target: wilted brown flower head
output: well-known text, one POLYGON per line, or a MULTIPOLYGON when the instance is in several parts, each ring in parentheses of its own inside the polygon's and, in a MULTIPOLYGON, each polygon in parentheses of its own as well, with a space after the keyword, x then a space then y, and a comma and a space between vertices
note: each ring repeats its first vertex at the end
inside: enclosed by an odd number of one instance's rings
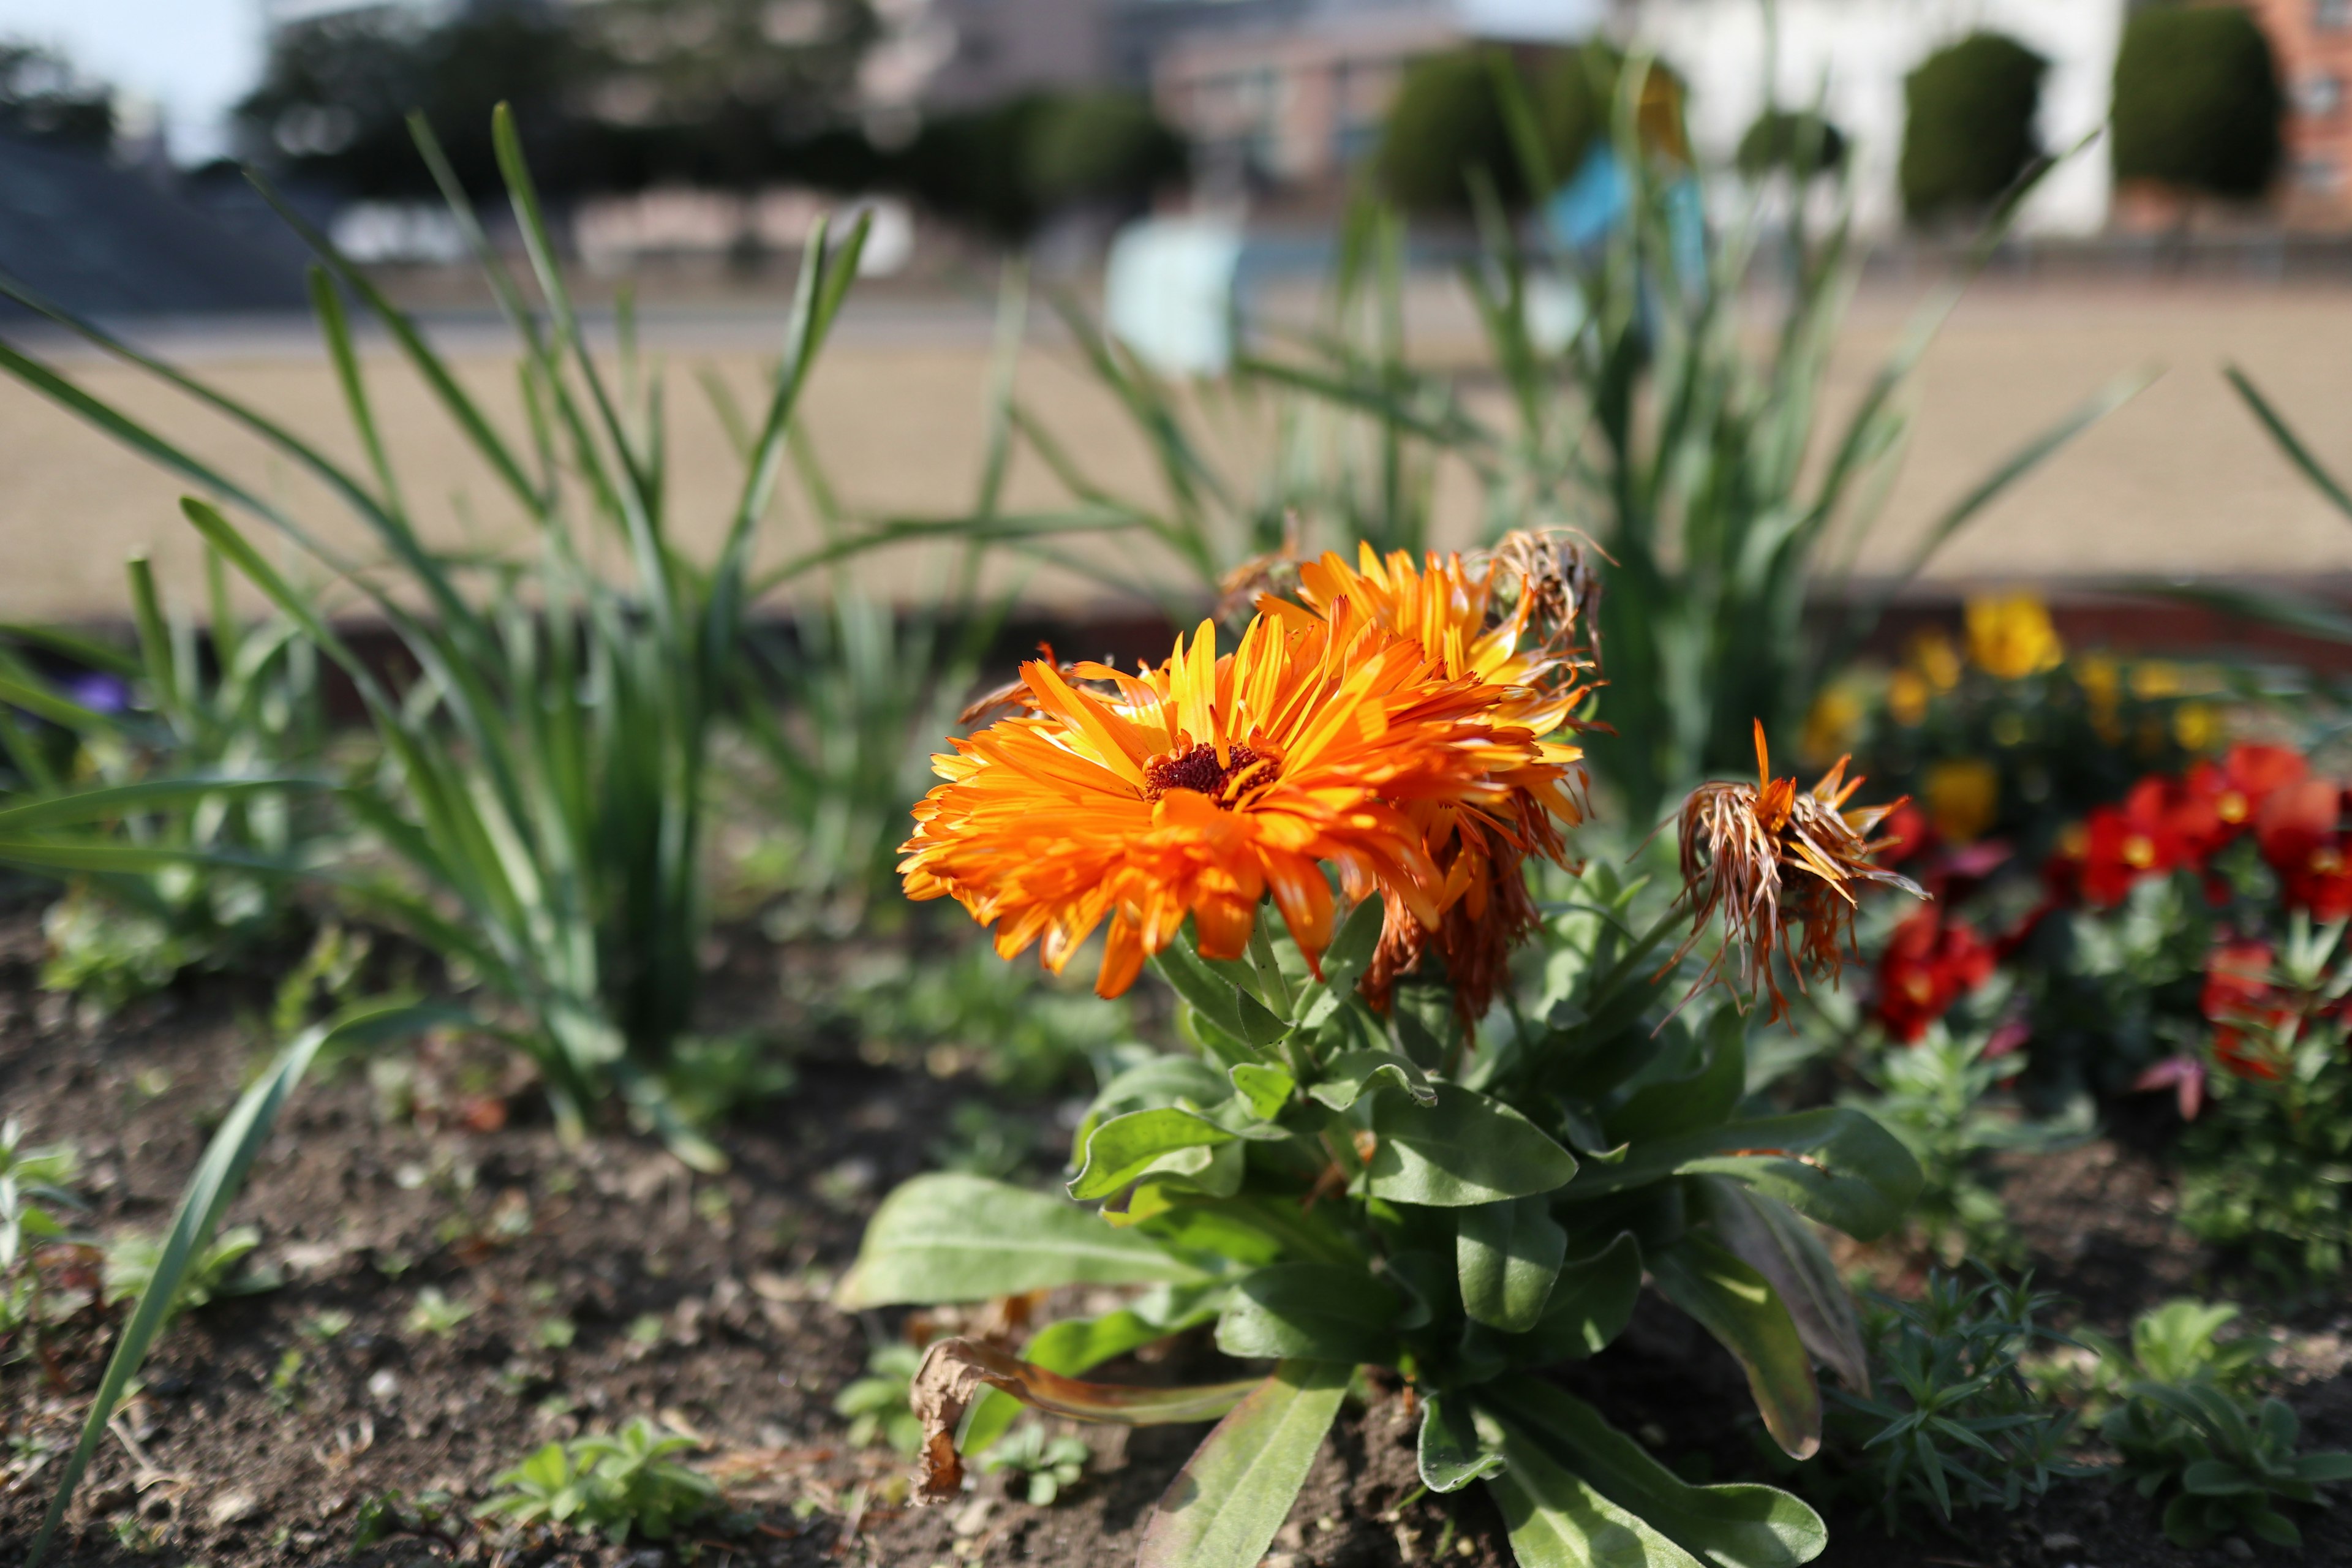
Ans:
POLYGON ((1787 1002, 1773 970, 1773 951, 1781 950, 1801 991, 1809 979, 1827 975, 1833 985, 1850 952, 1856 894, 1876 885, 1927 898, 1916 883, 1874 863, 1873 856, 1886 845, 1869 837, 1903 801, 1847 811, 1844 804, 1864 780, 1845 781, 1843 757, 1809 791, 1799 791, 1794 778, 1773 779, 1761 721, 1754 728, 1759 775, 1756 784, 1711 782, 1693 792, 1680 813, 1680 870, 1693 910, 1693 928, 1668 966, 1687 954, 1717 910, 1723 915, 1725 944, 1692 990, 1719 977, 1726 958, 1738 950, 1738 973, 1732 984, 1746 1005, 1769 995, 1775 1022, 1787 1016, 1787 1002))
POLYGON ((1566 529, 1516 531, 1504 536, 1486 556, 1496 581, 1517 585, 1517 603, 1528 605, 1528 627, 1537 647, 1559 658, 1582 652, 1587 668, 1598 671, 1601 652, 1598 616, 1601 581, 1592 557, 1606 554, 1581 535, 1566 529))

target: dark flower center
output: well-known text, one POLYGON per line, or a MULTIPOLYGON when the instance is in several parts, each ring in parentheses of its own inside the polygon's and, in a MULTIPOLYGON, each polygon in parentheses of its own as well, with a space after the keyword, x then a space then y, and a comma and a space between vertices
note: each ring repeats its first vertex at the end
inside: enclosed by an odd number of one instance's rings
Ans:
POLYGON ((1254 768, 1258 770, 1250 783, 1262 783, 1271 776, 1271 769, 1258 766, 1264 760, 1259 752, 1245 744, 1230 744, 1226 762, 1221 763, 1214 745, 1198 742, 1187 750, 1157 757, 1145 764, 1146 797, 1156 801, 1171 790, 1182 789, 1203 794, 1222 805, 1230 804, 1222 797, 1229 783, 1254 768))

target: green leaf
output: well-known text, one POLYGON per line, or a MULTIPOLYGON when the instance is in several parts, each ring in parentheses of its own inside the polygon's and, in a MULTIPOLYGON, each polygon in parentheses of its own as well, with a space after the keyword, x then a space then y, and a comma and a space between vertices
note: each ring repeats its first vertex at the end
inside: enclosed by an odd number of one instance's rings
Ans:
POLYGON ((191 1267, 202 1257, 247 1172, 275 1128, 277 1118, 320 1051, 331 1043, 362 1036, 374 1038, 444 1020, 447 1009, 380 1002, 356 1005, 297 1037, 236 1103, 207 1145, 185 1190, 146 1288, 141 1293, 104 1371, 77 1446, 60 1473, 58 1486, 26 1561, 36 1566, 42 1559, 131 1382, 169 1316, 191 1267))
POLYGON ((1816 1557, 1827 1544, 1827 1530, 1818 1514, 1803 1501, 1773 1487, 1751 1484, 1693 1486, 1670 1471, 1633 1439, 1611 1426, 1593 1407, 1540 1379, 1524 1379, 1485 1385, 1476 1392, 1480 1407, 1499 1416, 1506 1429, 1522 1432, 1616 1504, 1644 1520, 1685 1550, 1721 1568, 1790 1568, 1816 1557))
POLYGON ((1237 990, 1235 994, 1235 1010, 1241 1037, 1252 1046, 1262 1049, 1279 1043, 1291 1033, 1292 1026, 1277 1016, 1248 991, 1237 990))
POLYGON ((1786 1307, 1763 1277, 1718 1244, 1696 1230, 1648 1256, 1652 1276, 1666 1298, 1696 1320, 1742 1363, 1768 1429, 1783 1450, 1798 1459, 1809 1458, 1819 1448, 1822 1415, 1819 1390, 1806 1350, 1786 1307))
POLYGON ((1864 1394, 1871 1387, 1867 1356, 1850 1295, 1822 1240, 1810 1223, 1778 1201, 1722 1177, 1697 1177, 1695 1184, 1709 1224, 1727 1248, 1764 1277, 1787 1307, 1801 1339, 1814 1357, 1835 1372, 1848 1391, 1864 1394))
POLYGON ((1717 1126, 1737 1109, 1746 1089, 1745 1020, 1735 1008, 1724 1006, 1709 1020, 1700 1045, 1706 1058, 1696 1070, 1681 1078, 1642 1085, 1621 1106, 1602 1118, 1609 1144, 1640 1143, 1717 1126))
POLYGON ((2180 1482, 2184 1491, 2202 1496, 2229 1496, 2247 1494, 2262 1489, 2237 1466, 2223 1460, 2209 1458, 2191 1462, 2181 1472, 2180 1482))
POLYGON ((1341 1363, 1286 1362, 1221 1421, 1179 1473, 1145 1523, 1136 1568, 1255 1568, 1286 1520, 1332 1421, 1340 1408, 1353 1368, 1341 1363))
POLYGON ((1373 1130, 1379 1142, 1365 1173, 1370 1195, 1389 1201, 1444 1207, 1460 1207, 1550 1192, 1569 1182, 1577 1173, 1575 1158, 1515 1110, 1462 1087, 1445 1085, 1435 1105, 1424 1106, 1386 1095, 1374 1101, 1373 1130))
POLYGON ((1053 1196, 963 1173, 933 1173, 908 1181, 887 1198, 867 1227, 856 1262, 836 1289, 835 1302, 845 1309, 978 1300, 1070 1284, 1108 1285, 1198 1280, 1201 1272, 1165 1253, 1143 1235, 1106 1226, 1096 1215, 1053 1196))
POLYGON ((1464 1406, 1457 1415, 1461 1395, 1425 1394, 1418 1443, 1418 1469, 1423 1484, 1434 1493, 1449 1493, 1501 1470, 1505 1464, 1500 1456, 1483 1447, 1464 1406))
POLYGON ((1361 1049, 1337 1054, 1322 1069, 1323 1079, 1307 1089, 1309 1096, 1333 1110, 1347 1111, 1363 1096, 1381 1088, 1399 1089, 1420 1105, 1433 1105, 1438 1095, 1420 1068, 1407 1058, 1391 1051, 1361 1049))
POLYGON ((1611 1165, 1592 1161, 1561 1196, 1572 1202, 1604 1197, 1676 1175, 1717 1174, 1742 1183, 1858 1239, 1870 1240, 1894 1227, 1916 1195, 1923 1178, 1916 1161, 1900 1142, 1864 1113, 1846 1108, 1830 1108, 1727 1125, 1633 1147, 1622 1161, 1611 1165))
POLYGON ((1401 1306, 1393 1290, 1361 1268, 1317 1262, 1287 1262, 1260 1268, 1243 1279, 1219 1319, 1216 1338, 1220 1351, 1239 1358, 1290 1358, 1353 1363, 1392 1361, 1395 1348, 1393 1328, 1401 1306))
POLYGON ((1551 1294, 1565 1255, 1568 1236, 1550 1215, 1549 1198, 1534 1196, 1465 1208, 1458 1213, 1456 1259, 1465 1311, 1471 1320, 1507 1332, 1524 1332, 1536 1326, 1551 1294))
POLYGON ((1270 1121, 1279 1115, 1296 1087, 1296 1079, 1288 1072, 1277 1068, 1254 1064, 1240 1064, 1228 1069, 1232 1084, 1257 1120, 1270 1121))
POLYGON ((1245 1038, 1239 1005, 1241 994, 1237 987, 1211 970, 1184 940, 1174 941, 1150 960, 1153 966, 1186 1001, 1202 1013, 1213 1025, 1235 1039, 1245 1038))
POLYGON ((1596 1354, 1625 1330, 1636 1302, 1643 1277, 1642 1254, 1633 1234, 1622 1231, 1598 1253, 1564 1261, 1540 1319, 1520 1341, 1514 1359, 1525 1364, 1544 1364, 1596 1354))
POLYGON ((1067 1188, 1073 1198, 1090 1200, 1112 1197, 1146 1173, 1170 1169, 1180 1174, 1196 1174, 1208 1162, 1202 1156, 1160 1164, 1170 1157, 1233 1142, 1235 1134, 1195 1114, 1171 1107, 1129 1112, 1112 1118, 1095 1129, 1087 1143, 1084 1165, 1067 1188))
POLYGON ((1503 1457, 1504 1468, 1484 1479, 1503 1516, 1514 1556, 1520 1568, 1704 1568, 1700 1563, 1642 1518, 1610 1500, 1588 1481, 1560 1466, 1536 1440, 1492 1418, 1482 1407, 1477 1422, 1480 1437, 1503 1457))
POLYGON ((1327 1021, 1343 1006, 1376 952, 1385 916, 1381 899, 1369 898, 1361 900, 1340 925, 1320 958, 1321 977, 1302 994, 1298 1020, 1301 1028, 1313 1028, 1327 1021))

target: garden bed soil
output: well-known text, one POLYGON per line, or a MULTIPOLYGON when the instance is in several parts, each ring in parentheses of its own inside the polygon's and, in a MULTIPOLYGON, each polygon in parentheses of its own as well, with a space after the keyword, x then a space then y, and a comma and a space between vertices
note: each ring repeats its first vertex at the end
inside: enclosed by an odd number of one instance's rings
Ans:
MULTIPOLYGON (((981 1086, 869 1065, 844 1043, 816 1038, 801 1051, 798 1089, 727 1131, 728 1173, 696 1178, 653 1143, 615 1133, 564 1149, 529 1091, 452 1093, 439 1119, 394 1119, 358 1063, 305 1087, 256 1166, 231 1222, 258 1226, 281 1289, 218 1301, 179 1321, 143 1371, 143 1391, 92 1467, 56 1563, 187 1564, 663 1563, 675 1548, 520 1541, 467 1521, 499 1473, 549 1440, 653 1415, 697 1436, 740 1510, 731 1529, 697 1531, 685 1553, 714 1564, 1026 1564, 1103 1568, 1131 1560, 1140 1523, 1202 1429, 1090 1430, 1097 1460, 1055 1508, 1031 1508, 992 1476, 959 1506, 908 1510, 896 1458, 849 1447, 832 1403, 898 1320, 836 1311, 824 1296, 882 1194, 930 1163, 951 1110, 981 1086), (394 1491, 450 1497, 437 1530, 352 1550, 366 1501, 394 1491), (444 1332, 420 1328, 412 1314, 428 1289, 468 1310, 444 1332)), ((36 987, 37 926, 16 915, 0 923, 0 1103, 37 1142, 78 1143, 95 1231, 162 1230, 207 1134, 257 1058, 266 989, 217 978, 187 984, 90 1029, 36 987)), ((2212 1282, 2210 1261, 2166 1224, 2168 1188, 2148 1156, 2098 1141, 2019 1170, 2009 1193, 2042 1284, 2080 1297, 2089 1321, 2115 1332, 2140 1308, 2212 1282)), ((1406 1396, 1383 1387, 1328 1441, 1269 1562, 1280 1568, 1376 1568, 1412 1562, 1497 1568, 1510 1561, 1497 1515, 1477 1488, 1447 1500, 1418 1495, 1406 1396)), ((2072 1482, 2021 1514, 1968 1516, 1948 1537, 1897 1542, 1849 1506, 1831 1506, 1830 1565, 2151 1568, 2296 1559, 2260 1542, 2182 1552, 2162 1540, 2152 1505, 2102 1481, 2072 1482)), ((1738 1369, 1685 1318, 1645 1307, 1620 1344, 1562 1376, 1672 1463, 1717 1479, 1771 1478, 1738 1369)), ((23 1559, 118 1321, 89 1310, 64 1327, 48 1359, 0 1372, 0 1565, 23 1559)), ((2316 1308, 2295 1320, 2294 1403, 2314 1444, 2352 1447, 2352 1382, 2343 1374, 2344 1319, 2316 1308)), ((2307 1563, 2352 1563, 2352 1510, 2303 1513, 2307 1563)), ((774 1013, 773 954, 745 942, 732 962, 739 1003, 774 1013)), ((1066 1138, 1067 1106, 1004 1106, 1052 1148, 1066 1138)), ((1098 1375, 1149 1380, 1202 1369, 1118 1363, 1098 1375)))

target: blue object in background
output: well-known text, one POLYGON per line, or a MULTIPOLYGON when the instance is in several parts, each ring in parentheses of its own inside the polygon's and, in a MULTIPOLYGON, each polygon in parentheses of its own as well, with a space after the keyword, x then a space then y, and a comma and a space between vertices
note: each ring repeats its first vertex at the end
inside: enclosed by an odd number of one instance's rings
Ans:
MULTIPOLYGON (((1556 242, 1569 252, 1589 250, 1605 242, 1627 218, 1631 183, 1612 147, 1597 141, 1574 175, 1543 204, 1541 218, 1556 242)), ((1686 285, 1704 283, 1706 269, 1704 208, 1697 180, 1687 173, 1666 185, 1663 194, 1674 266, 1686 285)))

